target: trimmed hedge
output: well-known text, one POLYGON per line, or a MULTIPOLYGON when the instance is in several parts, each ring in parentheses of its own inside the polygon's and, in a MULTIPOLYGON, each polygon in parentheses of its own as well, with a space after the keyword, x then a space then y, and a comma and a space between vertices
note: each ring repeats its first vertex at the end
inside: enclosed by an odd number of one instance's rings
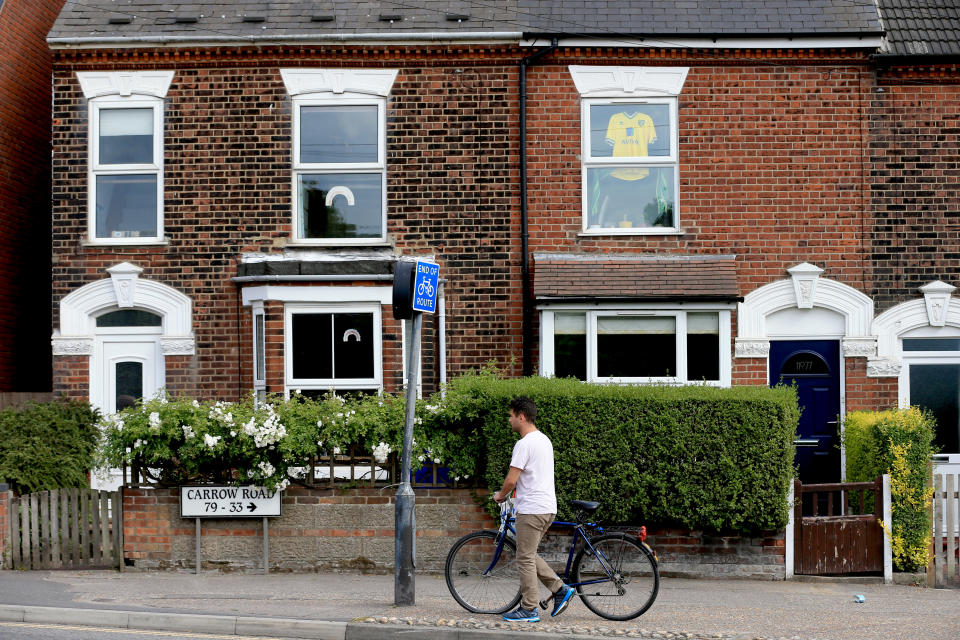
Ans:
POLYGON ((461 433, 483 433, 484 475, 490 488, 499 488, 508 467, 516 437, 507 423, 509 399, 521 395, 531 397, 538 406, 537 426, 552 439, 555 451, 556 484, 561 517, 572 517, 566 499, 598 500, 602 506, 598 516, 606 522, 675 525, 704 530, 751 532, 782 529, 788 521, 787 495, 794 473, 794 436, 799 415, 793 388, 740 387, 725 389, 703 386, 599 386, 568 379, 529 378, 504 380, 482 375, 461 377, 450 386, 444 411, 461 433))
POLYGON ((20 494, 59 488, 89 486, 88 475, 94 464, 94 455, 99 437, 99 431, 96 425, 100 415, 86 403, 53 401, 53 402, 32 404, 20 410, 10 408, 0 411, 0 478, 11 484, 14 491, 20 494))
POLYGON ((927 487, 928 465, 933 453, 935 420, 915 406, 908 409, 877 412, 852 412, 846 415, 843 439, 846 453, 847 480, 852 481, 871 481, 878 475, 889 473, 891 477, 891 501, 892 523, 885 523, 885 529, 890 537, 895 568, 902 571, 917 571, 926 566, 928 561, 928 547, 933 528, 927 513, 933 490, 927 487))

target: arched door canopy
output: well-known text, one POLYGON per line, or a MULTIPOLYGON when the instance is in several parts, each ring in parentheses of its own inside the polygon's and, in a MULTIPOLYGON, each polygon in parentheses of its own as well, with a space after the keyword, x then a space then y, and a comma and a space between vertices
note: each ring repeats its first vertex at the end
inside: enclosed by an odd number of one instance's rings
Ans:
POLYGON ((54 332, 52 339, 54 355, 88 355, 92 354, 94 334, 96 330, 96 316, 106 309, 117 308, 140 308, 163 317, 161 343, 164 355, 193 355, 195 350, 195 341, 192 329, 192 302, 190 298, 172 287, 158 282, 140 278, 143 269, 129 263, 121 263, 107 269, 110 277, 83 286, 64 297, 60 303, 60 328, 54 332))

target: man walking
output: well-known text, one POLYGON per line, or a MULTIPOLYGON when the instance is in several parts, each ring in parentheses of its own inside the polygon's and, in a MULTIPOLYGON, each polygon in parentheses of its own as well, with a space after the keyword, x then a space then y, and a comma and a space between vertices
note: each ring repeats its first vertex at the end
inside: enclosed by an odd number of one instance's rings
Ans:
POLYGON ((509 425, 521 437, 514 446, 509 471, 500 490, 494 493, 494 501, 504 502, 516 487, 516 525, 517 562, 522 594, 521 605, 514 611, 503 615, 503 620, 514 621, 538 622, 538 578, 553 594, 554 607, 551 615, 556 617, 566 609, 575 590, 563 583, 557 575, 537 553, 539 543, 555 517, 557 510, 554 482, 554 457, 552 443, 535 425, 537 411, 535 403, 530 398, 516 397, 509 404, 509 425))

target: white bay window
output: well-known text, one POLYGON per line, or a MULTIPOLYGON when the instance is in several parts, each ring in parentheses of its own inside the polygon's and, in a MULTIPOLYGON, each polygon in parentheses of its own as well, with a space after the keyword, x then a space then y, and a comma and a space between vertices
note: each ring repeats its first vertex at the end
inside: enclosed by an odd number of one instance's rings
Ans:
POLYGON ((603 383, 702 383, 721 386, 730 386, 730 311, 725 309, 693 308, 689 309, 615 308, 579 308, 573 306, 541 308, 541 374, 546 376, 575 377, 585 381, 603 383))

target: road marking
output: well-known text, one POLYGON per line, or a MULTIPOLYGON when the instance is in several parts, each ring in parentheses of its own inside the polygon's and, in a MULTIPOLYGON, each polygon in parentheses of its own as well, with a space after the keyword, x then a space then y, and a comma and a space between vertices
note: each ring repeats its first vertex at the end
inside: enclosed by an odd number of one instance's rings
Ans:
POLYGON ((200 633, 169 631, 162 631, 116 628, 106 628, 100 627, 28 623, 0 622, 0 627, 12 627, 61 630, 92 631, 111 633, 120 633, 150 636, 169 636, 187 638, 195 638, 211 640, 285 640, 281 638, 271 638, 259 636, 255 637, 232 635, 219 635, 200 633))

